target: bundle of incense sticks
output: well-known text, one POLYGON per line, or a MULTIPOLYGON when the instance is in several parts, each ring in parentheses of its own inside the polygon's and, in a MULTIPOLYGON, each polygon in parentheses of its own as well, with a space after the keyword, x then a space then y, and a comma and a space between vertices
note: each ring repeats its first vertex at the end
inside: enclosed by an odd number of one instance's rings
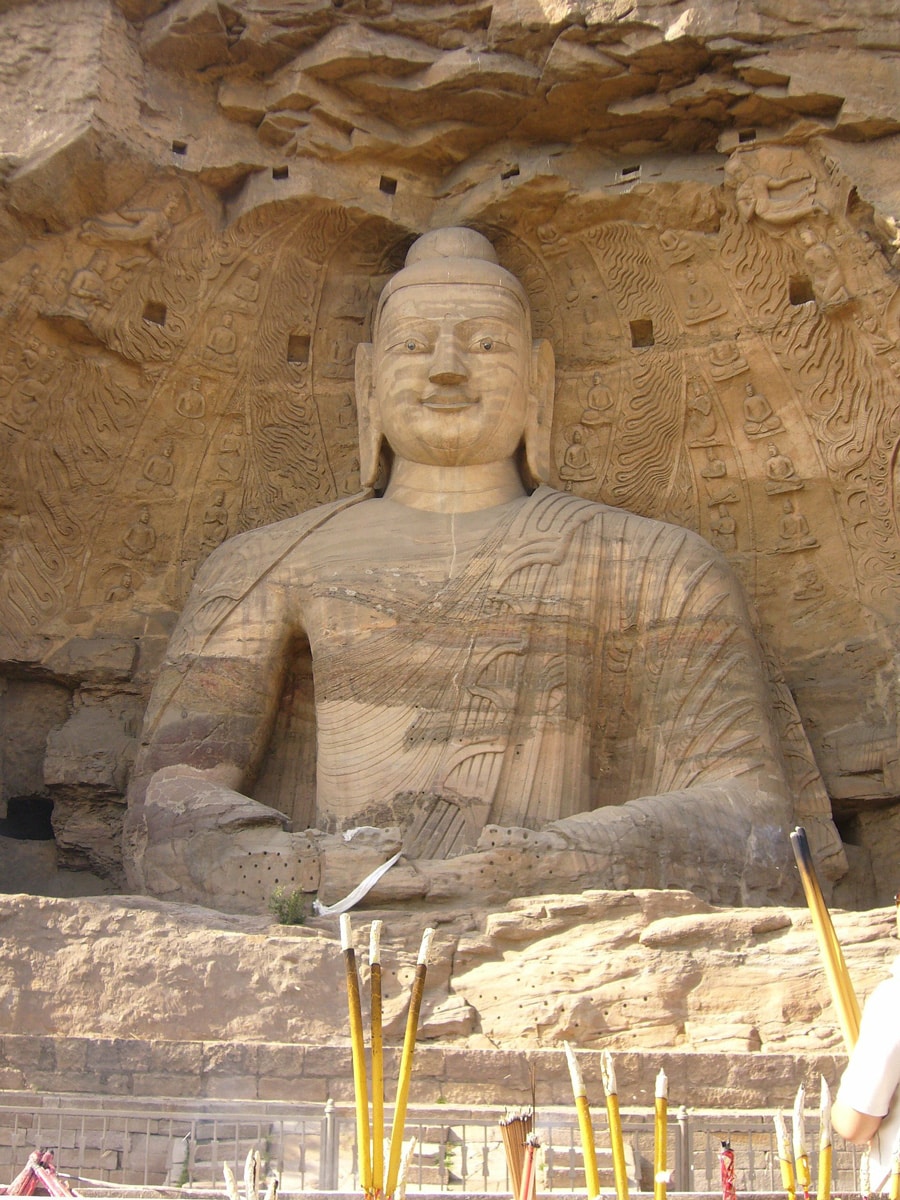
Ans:
POLYGON ((533 1131, 533 1109, 528 1107, 519 1109, 507 1109, 503 1117, 499 1122, 511 1185, 511 1190, 514 1198, 520 1195, 527 1140, 533 1131))
POLYGON ((360 1181, 367 1198, 393 1197, 402 1187, 402 1141, 419 1016, 425 984, 428 957, 435 930, 428 928, 423 933, 410 998, 385 1175, 384 1145, 383 1045, 380 946, 381 921, 373 922, 370 940, 372 1097, 372 1128, 370 1123, 360 985, 349 916, 343 913, 340 918, 341 945, 346 972, 360 1172, 360 1181))

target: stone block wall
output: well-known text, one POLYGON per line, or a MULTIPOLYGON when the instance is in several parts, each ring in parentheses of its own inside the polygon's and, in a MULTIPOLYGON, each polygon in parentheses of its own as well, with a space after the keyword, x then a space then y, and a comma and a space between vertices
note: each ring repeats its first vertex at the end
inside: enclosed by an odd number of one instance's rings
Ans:
MULTIPOLYGON (((81 1093, 134 1100, 146 1099, 283 1101, 299 1103, 353 1102, 353 1084, 349 1045, 320 1046, 265 1043, 147 1042, 131 1039, 58 1038, 34 1036, 4 1036, 0 1038, 0 1086, 6 1091, 81 1093)), ((658 1051, 616 1053, 615 1061, 622 1105, 652 1107, 656 1075, 662 1066, 668 1075, 670 1104, 701 1108, 762 1109, 791 1106, 800 1082, 817 1082, 820 1074, 835 1086, 845 1060, 841 1054, 708 1054, 658 1051)), ((562 1050, 509 1051, 423 1045, 416 1051, 411 1101, 422 1104, 523 1105, 531 1102, 533 1070, 539 1105, 568 1105, 571 1101, 571 1082, 562 1050)), ((581 1051, 579 1058, 589 1089, 601 1098, 600 1051, 581 1051)), ((389 1089, 399 1067, 399 1050, 386 1051, 385 1075, 389 1089)))

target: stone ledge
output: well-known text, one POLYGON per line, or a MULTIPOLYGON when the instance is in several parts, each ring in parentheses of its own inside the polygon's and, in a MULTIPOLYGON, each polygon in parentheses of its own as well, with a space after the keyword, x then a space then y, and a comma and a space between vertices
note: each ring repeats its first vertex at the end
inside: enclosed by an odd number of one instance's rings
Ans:
MULTIPOLYGON (((326 1098, 350 1102, 353 1094, 349 1045, 311 1046, 271 1043, 242 1043, 63 1037, 44 1035, 7 1035, 0 1037, 0 1082, 6 1095, 60 1093, 93 1094, 145 1102, 154 1098, 322 1103, 326 1098)), ((668 1075, 670 1107, 756 1109, 791 1106, 799 1084, 822 1074, 833 1088, 843 1068, 844 1056, 831 1054, 669 1052, 664 1049, 615 1052, 621 1106, 652 1107, 656 1075, 662 1066, 668 1075)), ((420 1104, 513 1105, 531 1103, 531 1073, 534 1069, 538 1106, 571 1104, 571 1084, 562 1049, 518 1050, 468 1050, 451 1046, 419 1045, 413 1067, 411 1102, 420 1104)), ((577 1052, 589 1093, 601 1098, 600 1051, 577 1052)), ((385 1072, 389 1093, 399 1067, 400 1051, 386 1050, 385 1072)))

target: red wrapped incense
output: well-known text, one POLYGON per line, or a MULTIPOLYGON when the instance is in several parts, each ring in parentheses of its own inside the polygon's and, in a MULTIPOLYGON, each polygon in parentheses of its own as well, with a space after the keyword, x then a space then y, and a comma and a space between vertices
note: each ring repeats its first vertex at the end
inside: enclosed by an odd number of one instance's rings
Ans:
POLYGON ((719 1155, 722 1193, 723 1200, 736 1200, 736 1195, 734 1165, 734 1152, 731 1147, 730 1142, 726 1140, 721 1143, 722 1148, 719 1155))

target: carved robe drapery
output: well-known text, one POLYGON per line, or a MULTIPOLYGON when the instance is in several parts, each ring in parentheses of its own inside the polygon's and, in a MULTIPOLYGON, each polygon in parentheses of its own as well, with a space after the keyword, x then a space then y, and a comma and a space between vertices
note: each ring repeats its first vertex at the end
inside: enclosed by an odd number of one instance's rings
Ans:
POLYGON ((421 514, 385 500, 342 503, 233 539, 210 557, 198 579, 154 694, 138 777, 170 763, 232 764, 243 790, 290 812, 296 822, 334 831, 362 825, 400 825, 409 855, 435 859, 470 850, 486 823, 537 828, 605 805, 740 779, 784 806, 786 794, 780 751, 771 727, 767 686, 737 584, 719 556, 693 533, 541 487, 534 495, 478 514, 421 514), (285 796, 313 751, 278 710, 284 682, 307 642, 312 656, 318 749, 315 805, 285 796), (280 761, 281 794, 267 792, 268 769, 253 788, 268 754, 280 761))

